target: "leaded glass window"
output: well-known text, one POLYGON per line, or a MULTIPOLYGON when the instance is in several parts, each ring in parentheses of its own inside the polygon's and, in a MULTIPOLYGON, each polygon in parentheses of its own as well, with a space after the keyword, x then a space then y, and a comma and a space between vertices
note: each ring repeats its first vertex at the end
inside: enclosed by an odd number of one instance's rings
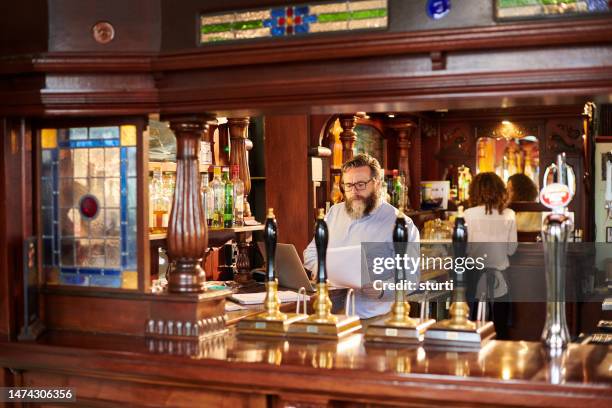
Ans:
POLYGON ((120 126, 41 129, 41 162, 40 183, 43 267, 48 284, 137 289, 137 235, 136 128, 133 124, 120 126))

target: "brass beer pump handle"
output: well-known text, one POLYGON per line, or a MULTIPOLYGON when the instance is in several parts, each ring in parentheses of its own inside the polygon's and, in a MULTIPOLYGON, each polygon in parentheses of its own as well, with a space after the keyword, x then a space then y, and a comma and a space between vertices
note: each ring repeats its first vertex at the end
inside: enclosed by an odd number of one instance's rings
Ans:
MULTIPOLYGON (((406 299, 405 290, 395 290, 395 299, 391 311, 392 312, 390 317, 386 322, 387 324, 394 325, 405 325, 415 323, 409 318, 410 306, 406 299)), ((393 234, 394 248, 397 254, 402 256, 406 253, 408 237, 408 231, 406 221, 402 211, 400 208, 394 227, 393 234)), ((395 267, 395 284, 399 283, 407 277, 404 269, 395 267)))
POLYGON ((321 321, 329 320, 334 317, 331 314, 331 302, 328 291, 326 265, 326 254, 329 235, 327 225, 324 219, 324 209, 319 209, 317 220, 315 226, 315 241, 317 252, 318 269, 316 293, 314 303, 314 312, 316 320, 321 321))
POLYGON ((266 296, 264 302, 265 313, 263 318, 273 320, 283 320, 287 317, 280 312, 280 302, 278 296, 278 283, 276 276, 274 265, 277 240, 277 225, 272 208, 269 208, 268 215, 265 223, 264 232, 264 237, 267 257, 266 270, 266 296))

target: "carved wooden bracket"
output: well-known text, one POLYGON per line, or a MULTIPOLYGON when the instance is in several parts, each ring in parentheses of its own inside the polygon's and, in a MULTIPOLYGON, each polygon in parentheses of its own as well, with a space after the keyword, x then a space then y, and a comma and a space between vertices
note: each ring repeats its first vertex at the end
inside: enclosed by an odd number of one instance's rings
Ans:
POLYGON ((432 70, 436 71, 437 70, 442 70, 446 69, 446 53, 441 51, 434 51, 430 53, 431 62, 432 66, 432 70))
POLYGON ((171 117, 166 119, 170 121, 170 127, 176 135, 177 145, 176 183, 172 207, 169 220, 167 238, 169 257, 176 262, 176 267, 172 272, 168 280, 168 292, 189 293, 199 293, 204 291, 205 273, 200 264, 207 248, 207 228, 205 216, 200 194, 200 178, 198 157, 200 140, 203 134, 208 130, 207 117, 171 117))
POLYGON ((214 151, 215 142, 214 137, 215 132, 218 128, 218 122, 216 119, 208 120, 208 131, 202 134, 202 140, 209 142, 212 155, 212 164, 213 166, 217 165, 215 156, 214 151))
POLYGON ((228 127, 230 135, 231 146, 230 153, 230 165, 239 165, 239 177, 244 183, 244 201, 245 205, 244 214, 245 217, 252 217, 250 207, 248 204, 247 197, 251 189, 251 182, 247 154, 246 142, 248 138, 248 133, 249 117, 243 117, 241 118, 228 118, 228 127))

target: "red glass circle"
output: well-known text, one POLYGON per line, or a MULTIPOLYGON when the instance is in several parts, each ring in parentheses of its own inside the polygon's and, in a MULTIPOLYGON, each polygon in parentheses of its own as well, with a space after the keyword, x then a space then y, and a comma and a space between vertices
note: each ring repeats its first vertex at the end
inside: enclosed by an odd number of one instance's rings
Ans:
POLYGON ((95 197, 91 195, 86 195, 81 198, 80 203, 80 211, 82 215, 88 218, 93 218, 97 215, 98 211, 98 203, 95 197))

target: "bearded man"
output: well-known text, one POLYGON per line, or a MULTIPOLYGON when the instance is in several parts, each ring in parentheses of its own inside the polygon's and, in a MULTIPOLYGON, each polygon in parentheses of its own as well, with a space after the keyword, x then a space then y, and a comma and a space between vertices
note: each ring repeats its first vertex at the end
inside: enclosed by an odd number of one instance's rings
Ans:
MULTIPOLYGON (((332 206, 324 218, 328 225, 329 235, 328 248, 335 248, 353 246, 366 242, 393 242, 393 230, 398 212, 396 208, 381 199, 383 180, 382 170, 378 161, 367 154, 359 154, 343 164, 341 186, 345 197, 345 201, 332 206)), ((368 283, 356 291, 355 295, 356 305, 356 313, 363 319, 371 318, 388 312, 393 298, 393 294, 386 294, 382 291, 373 289, 372 284, 368 283)), ((313 239, 304 252, 304 267, 315 272, 317 259, 316 247, 313 239)), ((419 242, 419 232, 410 218, 406 217, 408 232, 408 242, 419 242)), ((361 273, 361 271, 347 271, 347 273, 361 273)))

